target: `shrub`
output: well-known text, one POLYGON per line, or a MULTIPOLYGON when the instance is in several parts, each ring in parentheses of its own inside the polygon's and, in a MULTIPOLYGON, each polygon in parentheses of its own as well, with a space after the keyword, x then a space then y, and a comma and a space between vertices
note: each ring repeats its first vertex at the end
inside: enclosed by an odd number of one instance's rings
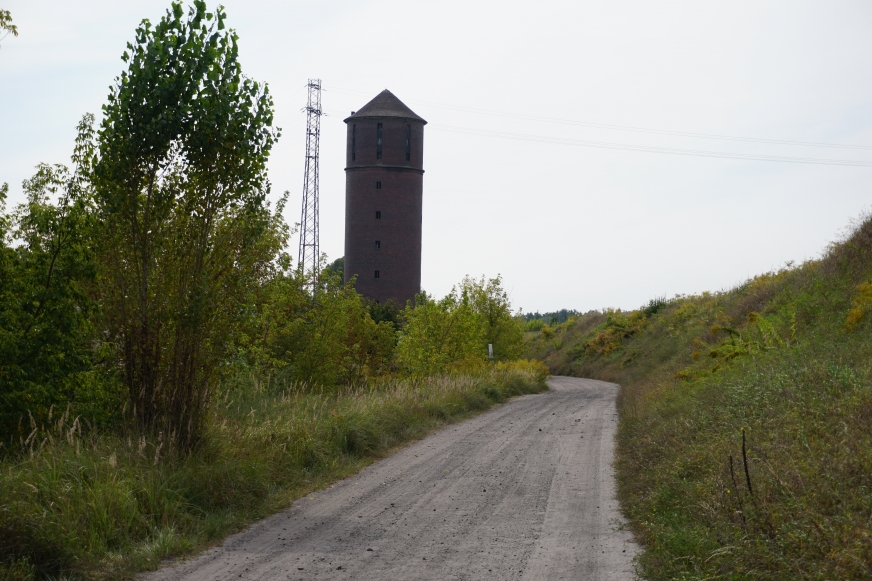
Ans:
POLYGON ((501 286, 501 277, 489 280, 466 278, 443 299, 436 301, 424 294, 418 296, 416 305, 408 305, 402 316, 404 325, 399 335, 397 349, 397 364, 407 373, 414 375, 431 375, 452 366, 464 366, 488 359, 488 344, 493 346, 495 360, 510 360, 519 357, 522 348, 523 332, 517 319, 513 317, 507 295, 501 286))
MULTIPOLYGON (((91 220, 87 184, 83 181, 88 165, 81 147, 89 138, 89 117, 80 124, 73 172, 63 166, 40 164, 35 175, 23 183, 27 199, 11 216, 4 212, 4 203, 8 186, 0 187, 0 441, 24 437, 28 428, 28 414, 42 421, 52 406, 63 407, 81 397, 83 379, 92 369, 91 345, 96 341, 92 319, 96 306, 89 292, 95 273, 95 266, 89 251, 91 220)), ((98 421, 105 418, 102 409, 98 421)))
POLYGON ((272 370, 282 377, 311 386, 333 386, 356 383, 368 377, 386 372, 392 360, 395 338, 395 328, 390 321, 375 322, 371 317, 366 300, 353 289, 353 282, 344 286, 337 277, 325 278, 313 297, 308 279, 300 270, 280 273, 267 283, 262 292, 261 313, 253 333, 258 338, 253 347, 254 360, 266 370, 272 370))

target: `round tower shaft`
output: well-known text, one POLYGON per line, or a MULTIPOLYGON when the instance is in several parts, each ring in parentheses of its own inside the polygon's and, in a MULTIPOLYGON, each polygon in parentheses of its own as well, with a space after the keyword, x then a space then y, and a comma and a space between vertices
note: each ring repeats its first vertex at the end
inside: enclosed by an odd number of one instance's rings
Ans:
POLYGON ((344 270, 346 283, 356 276, 356 290, 367 297, 383 303, 392 300, 402 306, 420 292, 421 268, 423 169, 423 130, 426 122, 386 89, 345 121, 347 128, 345 258, 344 270))

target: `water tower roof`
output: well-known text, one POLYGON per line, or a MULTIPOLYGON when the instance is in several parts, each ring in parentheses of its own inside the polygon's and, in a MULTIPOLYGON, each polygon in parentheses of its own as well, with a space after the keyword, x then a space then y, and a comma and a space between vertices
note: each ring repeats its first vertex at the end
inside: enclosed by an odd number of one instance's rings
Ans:
POLYGON ((361 118, 373 118, 396 117, 416 120, 426 124, 425 120, 416 114, 393 94, 389 90, 385 89, 360 109, 344 120, 346 123, 352 119, 361 118))

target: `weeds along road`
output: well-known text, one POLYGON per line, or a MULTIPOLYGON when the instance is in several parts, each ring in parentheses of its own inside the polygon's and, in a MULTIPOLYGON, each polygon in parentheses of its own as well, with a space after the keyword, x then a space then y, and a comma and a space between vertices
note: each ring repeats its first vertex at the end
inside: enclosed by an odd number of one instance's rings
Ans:
POLYGON ((637 549, 628 532, 620 530, 611 464, 617 420, 615 404, 616 386, 605 382, 554 376, 548 393, 524 396, 461 424, 450 426, 343 481, 295 502, 289 509, 260 522, 191 560, 142 576, 146 581, 285 580, 291 579, 446 580, 515 579, 528 580, 634 580, 631 561, 637 549))

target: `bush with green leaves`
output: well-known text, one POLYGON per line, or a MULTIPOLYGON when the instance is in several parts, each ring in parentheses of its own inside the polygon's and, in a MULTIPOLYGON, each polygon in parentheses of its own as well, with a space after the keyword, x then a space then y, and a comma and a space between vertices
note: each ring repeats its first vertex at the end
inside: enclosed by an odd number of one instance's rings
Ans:
POLYGON ((266 284, 258 322, 258 342, 254 346, 253 362, 257 363, 261 370, 314 387, 328 387, 358 383, 367 377, 385 372, 390 367, 395 341, 395 330, 390 321, 376 322, 370 315, 366 300, 355 291, 352 284, 344 285, 339 277, 328 271, 321 276, 313 294, 311 280, 300 268, 281 272, 266 284))
POLYGON ((492 344, 495 360, 509 360, 518 358, 522 349, 523 333, 519 321, 513 316, 507 294, 502 288, 501 276, 490 280, 467 277, 444 298, 437 301, 424 294, 419 295, 415 305, 409 305, 403 313, 404 327, 400 333, 397 348, 397 363, 402 370, 411 375, 427 375, 439 373, 452 366, 461 366, 484 361, 488 359, 488 344, 492 344))
POLYGON ((28 200, 11 214, 5 213, 3 204, 9 186, 0 187, 0 435, 2 439, 16 438, 30 433, 32 418, 39 422, 52 406, 62 407, 85 395, 81 392, 93 383, 91 360, 95 344, 99 343, 92 320, 96 306, 90 294, 96 274, 96 266, 89 250, 90 236, 93 226, 89 185, 86 179, 89 158, 84 154, 90 137, 89 116, 80 125, 72 171, 62 165, 39 164, 35 175, 22 185, 28 200))

